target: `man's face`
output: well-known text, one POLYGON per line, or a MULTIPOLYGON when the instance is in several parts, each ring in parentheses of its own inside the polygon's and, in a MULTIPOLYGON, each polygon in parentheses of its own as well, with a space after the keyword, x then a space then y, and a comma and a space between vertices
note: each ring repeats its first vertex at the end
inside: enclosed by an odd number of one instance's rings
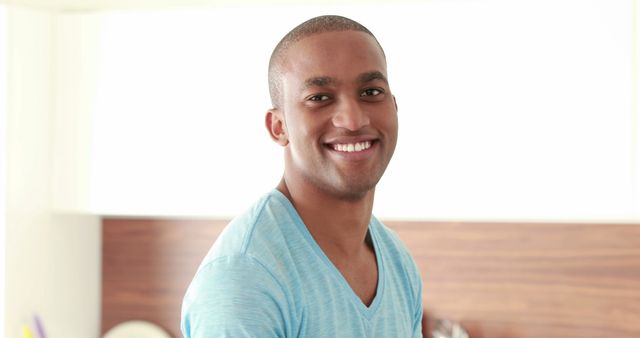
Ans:
POLYGON ((396 104, 387 82, 386 63, 383 53, 374 39, 366 33, 355 31, 341 31, 315 34, 302 39, 288 48, 283 58, 282 93, 282 116, 288 140, 285 152, 287 173, 308 182, 322 191, 343 199, 359 198, 374 188, 388 165, 396 146, 398 125, 396 104))

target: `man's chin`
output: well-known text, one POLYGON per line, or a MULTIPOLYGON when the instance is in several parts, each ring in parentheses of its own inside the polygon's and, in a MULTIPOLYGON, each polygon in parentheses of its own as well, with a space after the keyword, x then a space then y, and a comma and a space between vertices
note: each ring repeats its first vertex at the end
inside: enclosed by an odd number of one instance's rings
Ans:
POLYGON ((337 197, 338 199, 348 201, 356 201, 361 200, 374 191, 377 182, 360 182, 348 181, 338 187, 334 187, 333 195, 337 197))
POLYGON ((375 190, 375 186, 380 178, 376 179, 371 177, 363 177, 359 175, 352 176, 348 175, 331 175, 320 178, 307 176, 308 182, 315 186, 319 190, 332 197, 339 200, 350 201, 359 201, 366 197, 375 190))

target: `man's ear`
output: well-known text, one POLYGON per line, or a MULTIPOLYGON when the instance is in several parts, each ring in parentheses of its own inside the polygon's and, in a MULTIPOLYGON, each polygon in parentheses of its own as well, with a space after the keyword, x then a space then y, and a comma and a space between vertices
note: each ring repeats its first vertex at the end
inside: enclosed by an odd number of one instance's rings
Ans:
POLYGON ((271 137, 274 141, 282 146, 288 145, 289 141, 283 114, 278 108, 273 108, 268 110, 265 117, 265 125, 271 137))
POLYGON ((397 101, 395 95, 392 95, 394 103, 394 105, 397 113, 398 110, 398 108, 397 101))

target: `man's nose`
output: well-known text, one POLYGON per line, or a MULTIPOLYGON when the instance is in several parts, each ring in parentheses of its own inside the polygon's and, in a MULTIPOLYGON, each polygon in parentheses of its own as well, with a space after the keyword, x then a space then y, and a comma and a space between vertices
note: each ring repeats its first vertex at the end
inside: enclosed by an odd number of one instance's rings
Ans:
POLYGON ((370 122, 368 114, 357 100, 353 99, 343 99, 337 107, 337 110, 333 117, 332 121, 335 127, 347 129, 351 131, 356 131, 368 125, 370 122))

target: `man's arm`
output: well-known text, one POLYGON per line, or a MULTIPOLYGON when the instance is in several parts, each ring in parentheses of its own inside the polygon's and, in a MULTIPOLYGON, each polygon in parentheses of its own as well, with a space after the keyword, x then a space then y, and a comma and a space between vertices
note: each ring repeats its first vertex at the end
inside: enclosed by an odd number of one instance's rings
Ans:
POLYGON ((259 337, 287 337, 284 314, 288 312, 286 299, 279 284, 267 270, 253 258, 242 255, 227 257, 222 257, 202 267, 198 272, 187 292, 183 301, 181 331, 186 338, 259 337))

